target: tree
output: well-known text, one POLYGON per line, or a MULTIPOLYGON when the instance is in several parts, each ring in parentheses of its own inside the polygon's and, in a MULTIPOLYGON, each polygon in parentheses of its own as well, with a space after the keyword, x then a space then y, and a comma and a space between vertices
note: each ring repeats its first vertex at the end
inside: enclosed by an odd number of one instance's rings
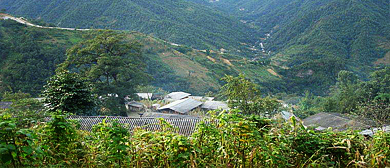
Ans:
POLYGON ((125 38, 125 34, 120 33, 110 30, 102 30, 88 35, 85 40, 76 45, 67 51, 67 60, 62 64, 62 68, 68 68, 73 71, 78 72, 82 77, 86 78, 88 82, 94 84, 93 92, 99 95, 103 101, 104 108, 102 110, 111 114, 119 114, 124 115, 124 97, 134 97, 136 86, 144 84, 148 81, 149 76, 145 72, 145 66, 141 52, 141 44, 136 41, 129 41, 125 38))
POLYGON ((223 86, 220 93, 228 99, 228 104, 230 108, 236 108, 242 111, 242 113, 249 114, 264 114, 268 113, 269 114, 276 111, 280 107, 280 103, 275 99, 269 98, 262 98, 259 96, 260 92, 257 88, 256 84, 252 83, 251 81, 247 80, 243 74, 238 75, 240 76, 235 77, 227 75, 222 79, 227 83, 223 86))
POLYGON ((91 91, 91 87, 85 83, 77 73, 71 73, 67 71, 60 71, 50 79, 44 87, 45 91, 44 89, 42 96, 45 98, 44 101, 48 110, 49 111, 54 112, 59 111, 72 113, 80 115, 92 115, 93 113, 92 111, 95 106, 95 100, 91 91))

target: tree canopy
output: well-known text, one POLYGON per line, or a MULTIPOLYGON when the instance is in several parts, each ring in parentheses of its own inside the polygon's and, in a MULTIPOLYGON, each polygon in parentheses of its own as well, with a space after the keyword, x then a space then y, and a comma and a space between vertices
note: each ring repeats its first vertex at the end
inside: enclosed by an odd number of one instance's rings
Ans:
POLYGON ((136 41, 127 41, 124 34, 109 30, 101 30, 87 35, 84 40, 67 51, 67 58, 66 60, 59 69, 69 68, 72 71, 77 72, 90 83, 94 85, 92 91, 100 96, 103 101, 109 104, 113 104, 109 111, 117 111, 118 103, 120 104, 124 103, 124 98, 128 96, 133 97, 137 86, 147 83, 149 77, 146 73, 145 66, 141 52, 141 44, 136 41))
POLYGON ((91 115, 92 111, 95 106, 95 100, 91 92, 91 87, 83 81, 77 73, 71 73, 67 71, 61 71, 52 77, 44 87, 45 89, 42 95, 45 99, 44 101, 48 110, 52 112, 55 112, 59 110, 63 112, 67 112, 76 114, 81 115, 91 115))
POLYGON ((221 88, 221 94, 227 98, 229 107, 233 109, 239 109, 242 113, 247 114, 259 114, 263 115, 268 113, 269 114, 275 111, 280 107, 280 103, 275 99, 267 97, 263 99, 260 95, 260 91, 257 88, 258 86, 245 78, 244 74, 240 74, 236 77, 227 75, 221 79, 227 83, 221 88))

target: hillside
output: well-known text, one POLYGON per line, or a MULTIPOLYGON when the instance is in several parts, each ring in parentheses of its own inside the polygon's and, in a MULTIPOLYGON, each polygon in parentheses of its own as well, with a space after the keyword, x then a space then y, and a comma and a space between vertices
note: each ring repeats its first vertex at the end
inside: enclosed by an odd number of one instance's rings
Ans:
POLYGON ((214 8, 219 9, 231 15, 236 15, 240 20, 264 33, 269 33, 270 37, 262 41, 266 47, 267 51, 271 51, 271 56, 274 64, 281 68, 277 71, 284 76, 286 83, 284 88, 293 92, 301 92, 304 90, 310 90, 318 94, 324 94, 330 85, 334 84, 338 71, 344 69, 353 71, 358 74, 362 79, 366 79, 369 73, 379 66, 386 66, 390 64, 388 60, 389 55, 390 33, 389 22, 390 10, 390 3, 386 0, 370 0, 366 1, 346 0, 222 0, 213 2, 206 0, 188 0, 195 2, 204 4, 214 8))
MULTIPOLYGON (((186 91, 195 94, 203 94, 210 91, 216 92, 219 88, 221 84, 220 78, 227 74, 233 75, 243 72, 256 81, 264 81, 279 78, 267 71, 270 67, 256 65, 239 56, 224 54, 211 50, 209 52, 193 49, 187 46, 180 46, 137 32, 124 31, 128 40, 135 39, 139 41, 143 44, 143 54, 146 58, 147 72, 152 76, 154 80, 150 82, 151 85, 162 88, 167 91, 186 91)), ((82 35, 88 33, 88 31, 65 30, 26 26, 10 20, 0 20, 0 43, 1 55, 0 66, 1 70, 0 77, 0 93, 9 90, 26 92, 35 95, 39 94, 46 80, 53 75, 57 65, 63 62, 65 58, 65 51, 69 48, 83 39, 82 35)), ((265 90, 271 90, 266 87, 265 90)))
POLYGON ((218 49, 223 48, 235 51, 243 46, 239 43, 250 43, 255 42, 258 36, 257 32, 247 26, 236 19, 227 15, 207 7, 199 5, 182 0, 115 0, 102 0, 98 1, 92 0, 72 0, 68 1, 56 0, 35 0, 31 1, 19 0, 2 0, 0 3, 0 9, 6 9, 8 13, 33 19, 41 19, 46 22, 55 24, 60 27, 87 28, 96 28, 137 31, 157 37, 164 40, 179 44, 184 44, 199 49, 218 49))

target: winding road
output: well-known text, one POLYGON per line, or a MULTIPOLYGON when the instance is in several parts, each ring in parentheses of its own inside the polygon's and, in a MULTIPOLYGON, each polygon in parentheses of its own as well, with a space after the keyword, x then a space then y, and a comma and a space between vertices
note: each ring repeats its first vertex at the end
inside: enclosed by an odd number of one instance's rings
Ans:
POLYGON ((93 30, 91 29, 83 29, 69 28, 53 27, 49 27, 37 25, 30 22, 29 22, 23 18, 22 17, 18 18, 7 14, 1 13, 0 14, 0 20, 13 20, 19 23, 29 26, 41 28, 50 29, 67 30, 85 31, 93 30))

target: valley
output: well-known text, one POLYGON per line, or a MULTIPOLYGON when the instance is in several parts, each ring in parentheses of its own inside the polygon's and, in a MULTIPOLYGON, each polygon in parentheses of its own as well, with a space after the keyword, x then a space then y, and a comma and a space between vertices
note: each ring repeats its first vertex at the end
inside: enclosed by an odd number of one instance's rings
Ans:
MULTIPOLYGON (((329 87, 335 84, 337 75, 340 70, 348 70, 358 74, 362 80, 367 80, 370 72, 378 68, 390 65, 386 54, 390 49, 381 45, 390 41, 390 35, 386 20, 389 5, 385 0, 375 1, 370 0, 363 6, 361 2, 328 0, 324 1, 294 0, 242 0, 236 1, 180 0, 176 2, 159 3, 121 0, 115 3, 106 1, 98 3, 87 0, 63 2, 49 1, 45 0, 38 3, 5 0, 0 3, 0 7, 13 15, 18 16, 14 19, 24 24, 24 20, 16 19, 24 16, 30 20, 38 19, 46 25, 33 25, 39 28, 47 28, 59 26, 68 28, 60 28, 67 30, 86 30, 106 28, 122 31, 137 31, 158 41, 159 45, 171 48, 172 51, 151 52, 159 57, 150 56, 150 58, 160 58, 161 63, 171 68, 170 72, 183 78, 199 78, 200 82, 189 83, 191 91, 204 92, 217 90, 220 85, 219 78, 225 74, 232 74, 245 73, 250 79, 260 85, 265 94, 272 93, 302 94, 306 89, 317 95, 326 95, 329 87), (88 5, 99 9, 94 13, 84 10, 88 5), (366 15, 359 15, 356 11, 365 11, 366 15), (124 11, 122 16, 113 9, 124 11), (35 10, 38 6, 43 6, 41 10, 35 10), (74 19, 80 15, 85 17, 74 19), (197 84, 205 86, 197 88, 197 84), (169 31, 168 36, 164 31, 169 31), (123 7, 118 7, 127 4, 123 7)), ((145 48, 151 50, 155 49, 145 44, 145 48)))
POLYGON ((354 167, 369 168, 390 167, 390 0, 108 0, 0 0, 0 167, 185 167, 189 168, 218 167, 236 168, 255 167, 354 167))

